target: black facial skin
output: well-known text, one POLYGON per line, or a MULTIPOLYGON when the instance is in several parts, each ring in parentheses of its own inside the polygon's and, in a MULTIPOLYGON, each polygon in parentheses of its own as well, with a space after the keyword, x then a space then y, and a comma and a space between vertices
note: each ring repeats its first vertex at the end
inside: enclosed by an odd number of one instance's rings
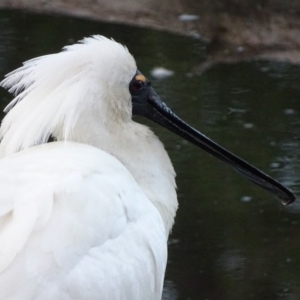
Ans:
POLYGON ((199 147, 214 156, 231 166, 234 170, 247 179, 278 197, 284 205, 287 205, 294 202, 297 197, 287 188, 274 179, 235 155, 226 150, 186 123, 173 113, 160 98, 155 92, 150 83, 138 70, 130 83, 129 88, 132 98, 132 111, 133 115, 143 116, 159 124, 199 147))

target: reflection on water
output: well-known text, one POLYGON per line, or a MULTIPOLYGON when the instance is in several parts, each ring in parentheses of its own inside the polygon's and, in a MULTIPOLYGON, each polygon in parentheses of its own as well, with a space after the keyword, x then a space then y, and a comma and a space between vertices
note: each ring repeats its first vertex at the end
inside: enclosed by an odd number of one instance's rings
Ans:
POLYGON ((171 281, 166 279, 164 283, 163 299, 164 300, 177 300, 178 298, 177 290, 176 289, 176 285, 171 281))
MULTIPOLYGON (((215 66, 200 76, 194 71, 205 59, 205 45, 199 41, 155 31, 124 26, 85 21, 64 17, 48 17, 4 11, 0 12, 0 77, 19 66, 25 60, 48 53, 60 51, 61 47, 91 34, 98 33, 110 36, 127 45, 136 58, 140 69, 151 78, 156 90, 175 112, 222 145, 280 180, 299 194, 300 190, 300 144, 300 67, 281 63, 259 61, 215 66), (154 80, 150 74, 153 67, 163 67, 174 72, 173 76, 160 80, 154 80)), ((300 299, 300 258, 299 243, 300 237, 299 202, 285 208, 269 194, 239 177, 226 166, 161 128, 149 123, 164 142, 177 171, 178 191, 180 206, 169 244, 169 262, 166 275, 164 299, 254 300, 300 299)), ((2 89, 0 95, 2 109, 12 97, 2 89)))

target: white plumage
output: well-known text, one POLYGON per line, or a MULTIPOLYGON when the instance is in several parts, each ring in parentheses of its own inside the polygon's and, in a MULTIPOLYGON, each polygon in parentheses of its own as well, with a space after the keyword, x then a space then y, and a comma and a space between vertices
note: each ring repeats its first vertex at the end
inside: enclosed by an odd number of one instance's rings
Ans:
POLYGON ((20 68, 9 74, 1 84, 17 96, 6 109, 8 113, 1 125, 0 196, 0 300, 7 300, 66 300, 71 299, 123 300, 161 299, 167 256, 167 240, 178 205, 175 190, 174 171, 167 154, 159 140, 147 127, 133 122, 131 118, 132 110, 131 96, 128 87, 136 72, 136 63, 126 48, 112 40, 99 36, 84 39, 81 43, 66 47, 61 53, 45 56, 28 61, 20 68), (50 136, 59 141, 45 144, 50 136))
POLYGON ((175 174, 169 158, 160 141, 148 128, 132 121, 132 113, 144 116, 153 120, 203 149, 228 164, 249 180, 280 198, 285 205, 295 201, 295 195, 280 183, 218 145, 177 117, 161 100, 144 76, 138 71, 134 60, 126 48, 112 40, 99 36, 84 39, 81 43, 66 47, 63 52, 30 60, 2 80, 2 85, 17 96, 6 109, 7 115, 1 124, 0 167, 0 300, 160 300, 162 292, 164 275, 167 259, 167 238, 173 224, 178 204, 175 189, 175 174), (58 142, 45 143, 53 136, 58 142))

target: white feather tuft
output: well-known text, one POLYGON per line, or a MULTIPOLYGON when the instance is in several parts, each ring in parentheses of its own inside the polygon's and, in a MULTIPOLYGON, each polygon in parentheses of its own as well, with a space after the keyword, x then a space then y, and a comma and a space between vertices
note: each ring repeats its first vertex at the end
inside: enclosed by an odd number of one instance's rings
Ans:
POLYGON ((125 47, 118 43, 102 36, 97 35, 84 39, 76 44, 64 47, 62 52, 35 58, 24 63, 22 67, 8 74, 0 84, 16 96, 4 110, 8 113, 2 123, 0 130, 1 145, 0 150, 0 156, 11 154, 35 145, 47 142, 51 134, 59 140, 72 140, 77 123, 84 124, 89 122, 88 116, 92 116, 92 112, 97 113, 97 121, 94 125, 107 119, 109 113, 119 114, 118 120, 131 117, 130 95, 128 89, 128 85, 136 71, 136 65, 133 58, 125 47), (127 99, 120 99, 119 95, 127 95, 127 99))

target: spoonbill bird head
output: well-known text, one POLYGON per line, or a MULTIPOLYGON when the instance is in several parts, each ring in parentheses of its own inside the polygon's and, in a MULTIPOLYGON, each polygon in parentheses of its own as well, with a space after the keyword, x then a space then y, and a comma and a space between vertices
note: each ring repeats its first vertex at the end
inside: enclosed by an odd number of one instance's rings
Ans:
MULTIPOLYGON (((112 136, 118 134, 125 125, 132 122, 131 118, 132 114, 144 116, 165 127, 226 163, 239 173, 251 181, 280 198, 285 205, 295 201, 295 195, 288 189, 275 180, 223 148, 184 122, 171 111, 155 92, 150 83, 137 68, 134 59, 125 47, 114 41, 100 36, 93 36, 73 45, 65 47, 61 53, 45 56, 28 61, 19 69, 9 74, 2 84, 18 96, 6 107, 6 112, 11 111, 3 121, 0 134, 2 138, 1 149, 2 156, 16 152, 34 145, 44 143, 52 136, 59 140, 73 140, 98 146, 113 153, 117 151, 110 147, 112 136)), ((124 136, 120 138, 120 143, 126 144, 124 136)), ((122 158, 126 165, 127 158, 122 158)))

